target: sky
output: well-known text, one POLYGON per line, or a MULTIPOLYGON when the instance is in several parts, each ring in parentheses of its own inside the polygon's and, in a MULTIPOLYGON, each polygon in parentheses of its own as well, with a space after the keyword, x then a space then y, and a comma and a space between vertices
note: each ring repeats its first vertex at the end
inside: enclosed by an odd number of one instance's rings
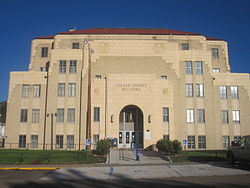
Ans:
POLYGON ((59 32, 67 31, 75 27, 78 29, 119 27, 134 28, 166 28, 170 29, 203 34, 207 36, 224 39, 228 42, 229 50, 229 62, 231 66, 231 72, 246 73, 250 73, 250 63, 249 59, 250 51, 250 0, 0 0, 0 57, 0 101, 7 100, 8 95, 9 75, 11 71, 27 71, 29 63, 31 42, 35 37, 40 36, 54 35, 59 32))

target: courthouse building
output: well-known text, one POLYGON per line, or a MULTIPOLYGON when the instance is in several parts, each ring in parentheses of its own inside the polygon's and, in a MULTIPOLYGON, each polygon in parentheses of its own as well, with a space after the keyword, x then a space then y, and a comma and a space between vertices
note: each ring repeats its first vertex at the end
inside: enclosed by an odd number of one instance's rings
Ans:
POLYGON ((96 28, 98 29, 71 30, 51 36, 38 37, 32 40, 29 71, 10 72, 10 78, 6 130, 7 136, 5 147, 36 149, 84 149, 89 138, 92 150, 99 139, 110 138, 118 138, 118 147, 130 148, 134 144, 141 148, 146 148, 156 143, 159 139, 188 140, 187 149, 219 149, 226 148, 230 142, 250 133, 250 83, 249 74, 237 73, 230 73, 227 41, 220 39, 207 37, 202 34, 163 29, 96 28))

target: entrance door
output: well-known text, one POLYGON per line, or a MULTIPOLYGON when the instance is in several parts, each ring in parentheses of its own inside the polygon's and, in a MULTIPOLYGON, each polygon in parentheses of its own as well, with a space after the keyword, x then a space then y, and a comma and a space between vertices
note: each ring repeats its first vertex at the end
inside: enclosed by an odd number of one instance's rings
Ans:
POLYGON ((142 111, 138 107, 133 105, 129 105, 129 106, 124 107, 120 113, 119 136, 119 140, 118 147, 121 148, 130 148, 134 147, 143 148, 143 116, 142 111))

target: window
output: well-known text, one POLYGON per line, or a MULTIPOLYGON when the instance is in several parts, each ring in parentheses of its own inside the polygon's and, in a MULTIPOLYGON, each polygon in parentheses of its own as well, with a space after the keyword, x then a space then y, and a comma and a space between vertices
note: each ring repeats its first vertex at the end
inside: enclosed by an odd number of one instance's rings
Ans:
POLYGON ((238 91, 238 86, 231 86, 231 95, 232 99, 238 99, 239 98, 238 91))
POLYGON ((221 123, 224 124, 228 124, 229 120, 228 122, 228 110, 221 110, 221 123))
POLYGON ((41 50, 41 57, 48 57, 48 47, 42 47, 41 50))
POLYGON ((196 74, 203 74, 203 71, 202 62, 198 61, 196 62, 195 63, 195 70, 196 74))
POLYGON ((188 149, 195 149, 195 136, 188 136, 188 149))
POLYGON ((38 148, 38 135, 31 135, 31 139, 30 148, 34 148, 32 149, 38 148))
POLYGON ((68 109, 67 118, 67 122, 75 122, 75 109, 71 108, 68 109))
POLYGON ((59 122, 64 122, 64 109, 60 108, 58 108, 57 111, 57 117, 56 115, 57 119, 56 121, 59 122))
POLYGON ((119 144, 121 144, 123 142, 122 137, 123 133, 121 132, 119 132, 119 144))
POLYGON ((58 96, 60 97, 64 97, 65 95, 65 83, 58 83, 58 96))
POLYGON ((79 49, 79 43, 72 43, 72 49, 79 49))
POLYGON ((38 109, 33 109, 32 112, 32 123, 39 123, 39 116, 40 110, 38 109))
POLYGON ((186 84, 186 97, 193 97, 193 84, 186 84))
POLYGON ((100 107, 94 107, 94 120, 95 122, 99 122, 100 120, 100 107))
POLYGON ((161 75, 160 79, 161 78, 163 80, 167 80, 167 76, 165 75, 161 75))
POLYGON ((189 44, 187 43, 184 43, 180 44, 180 50, 189 50, 189 44))
POLYGON ((68 95, 69 97, 73 97, 76 96, 76 83, 69 83, 68 86, 68 95))
POLYGON ((237 124, 240 123, 240 111, 238 110, 234 110, 233 109, 232 114, 233 123, 237 124))
POLYGON ((199 149, 205 149, 206 147, 206 136, 198 136, 198 145, 199 149))
POLYGON ((63 149, 63 135, 56 135, 56 149, 63 149))
MULTIPOLYGON (((148 123, 151 123, 151 115, 148 115, 148 123)), ((164 118, 163 116, 163 120, 164 122, 164 118)))
POLYGON ((238 142, 241 138, 241 136, 234 136, 234 142, 238 142))
POLYGON ((191 61, 187 61, 186 63, 185 61, 185 74, 192 74, 192 62, 191 61))
POLYGON ((165 140, 169 140, 169 135, 163 135, 163 139, 165 140))
POLYGON ((163 122, 169 122, 169 108, 167 107, 163 107, 163 122))
POLYGON ((74 135, 67 135, 67 149, 74 149, 74 135))
POLYGON ((95 75, 95 79, 101 79, 101 75, 95 75))
POLYGON ((223 148, 227 148, 230 144, 230 137, 228 136, 222 136, 222 146, 223 148))
POLYGON ((40 91, 41 85, 34 85, 33 90, 33 97, 35 98, 39 98, 40 96, 40 91))
POLYGON ((219 58, 219 52, 218 48, 212 48, 212 58, 217 59, 219 58))
POLYGON ((93 136, 93 140, 94 150, 96 150, 98 141, 99 141, 99 134, 94 134, 93 136))
POLYGON ((213 68, 213 73, 220 73, 220 69, 218 68, 213 68))
POLYGON ((70 73, 76 73, 77 61, 75 60, 70 60, 69 74, 70 73))
POLYGON ((26 148, 26 135, 19 135, 19 148, 26 148))
POLYGON ((194 110, 192 109, 187 109, 187 122, 190 123, 194 123, 194 110))
POLYGON ((204 85, 202 84, 196 84, 196 97, 204 97, 204 85))
POLYGON ((226 99, 227 97, 227 86, 220 86, 220 98, 222 99, 226 99))
POLYGON ((27 122, 28 116, 28 110, 26 109, 21 109, 20 122, 27 122))
POLYGON ((27 98, 29 95, 29 85, 27 84, 23 84, 22 87, 22 96, 23 98, 27 98))
POLYGON ((197 122, 200 123, 205 123, 205 110, 203 109, 197 109, 197 122))
POLYGON ((59 65, 59 73, 66 73, 66 60, 60 60, 59 65))

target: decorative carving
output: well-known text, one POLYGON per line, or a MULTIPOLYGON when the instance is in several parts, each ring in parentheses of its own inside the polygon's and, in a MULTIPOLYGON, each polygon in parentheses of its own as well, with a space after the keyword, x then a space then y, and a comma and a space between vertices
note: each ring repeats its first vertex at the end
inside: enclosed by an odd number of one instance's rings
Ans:
POLYGON ((100 95, 100 89, 98 88, 94 88, 94 93, 98 95, 99 93, 100 95))
POLYGON ((100 44, 99 42, 98 48, 100 53, 107 53, 109 49, 109 44, 105 42, 101 42, 100 44))
POLYGON ((158 54, 163 52, 166 48, 164 44, 160 43, 155 43, 153 46, 153 51, 158 54))

